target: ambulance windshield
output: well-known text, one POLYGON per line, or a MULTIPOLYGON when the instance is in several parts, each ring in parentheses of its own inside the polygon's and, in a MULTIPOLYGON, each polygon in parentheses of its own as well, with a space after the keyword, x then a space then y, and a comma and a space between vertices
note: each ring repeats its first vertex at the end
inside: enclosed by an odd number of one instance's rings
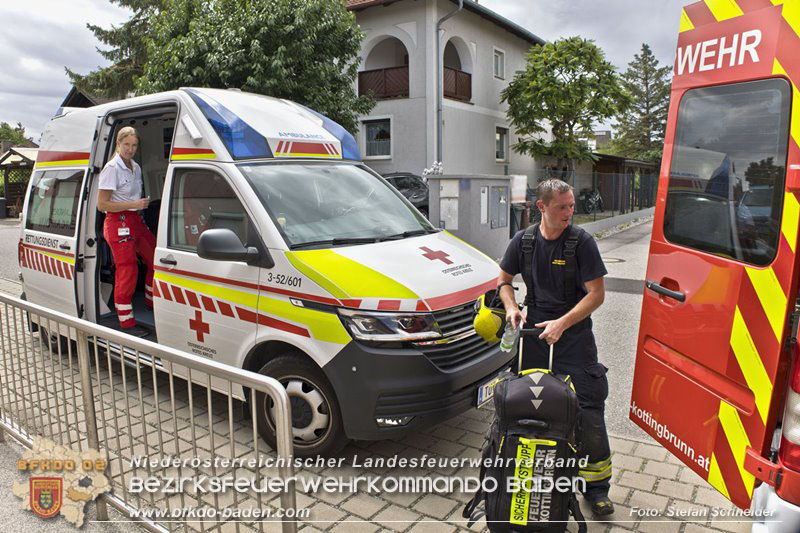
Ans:
POLYGON ((379 178, 357 165, 336 163, 281 163, 243 164, 238 167, 250 183, 291 248, 361 244, 405 238, 437 231, 422 215, 418 213, 398 191, 379 178))
POLYGON ((787 153, 791 95, 788 83, 781 78, 690 90, 681 99, 671 163, 664 224, 665 237, 671 242, 756 265, 767 265, 774 259, 778 247, 787 153))

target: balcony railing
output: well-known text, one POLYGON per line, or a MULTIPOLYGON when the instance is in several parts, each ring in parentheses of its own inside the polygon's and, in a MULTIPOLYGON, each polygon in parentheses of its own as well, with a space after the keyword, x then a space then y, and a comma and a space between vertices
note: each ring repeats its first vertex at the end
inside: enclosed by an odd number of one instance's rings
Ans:
POLYGON ((444 97, 468 102, 471 100, 471 74, 452 68, 444 67, 443 78, 444 85, 443 90, 444 97))
POLYGON ((370 93, 377 99, 398 98, 407 98, 409 95, 409 70, 408 66, 396 67, 359 72, 359 95, 370 93))

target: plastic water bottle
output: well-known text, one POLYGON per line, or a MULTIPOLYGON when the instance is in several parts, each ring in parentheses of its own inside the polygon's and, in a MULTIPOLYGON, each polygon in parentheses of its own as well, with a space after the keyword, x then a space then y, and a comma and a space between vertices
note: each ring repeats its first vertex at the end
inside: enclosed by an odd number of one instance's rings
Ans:
POLYGON ((500 343, 500 349, 504 352, 511 352, 516 344, 520 332, 519 327, 514 328, 509 320, 506 324, 500 343))

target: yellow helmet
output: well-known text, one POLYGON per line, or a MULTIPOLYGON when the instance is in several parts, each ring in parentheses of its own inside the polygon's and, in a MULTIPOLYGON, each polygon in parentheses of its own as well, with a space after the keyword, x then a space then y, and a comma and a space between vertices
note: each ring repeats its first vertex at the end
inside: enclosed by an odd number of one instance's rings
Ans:
POLYGON ((475 315, 473 321, 473 325, 477 334, 487 342, 499 342, 503 332, 505 320, 505 311, 502 303, 496 294, 496 290, 492 289, 479 297, 475 303, 475 315))

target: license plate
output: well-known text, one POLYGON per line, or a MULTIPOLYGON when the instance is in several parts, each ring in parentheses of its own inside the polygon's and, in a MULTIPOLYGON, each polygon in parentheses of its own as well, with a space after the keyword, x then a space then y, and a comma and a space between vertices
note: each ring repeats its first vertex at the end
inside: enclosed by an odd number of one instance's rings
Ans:
POLYGON ((490 380, 480 385, 477 391, 477 407, 480 408, 486 404, 493 398, 495 386, 499 383, 501 377, 497 376, 490 380))

